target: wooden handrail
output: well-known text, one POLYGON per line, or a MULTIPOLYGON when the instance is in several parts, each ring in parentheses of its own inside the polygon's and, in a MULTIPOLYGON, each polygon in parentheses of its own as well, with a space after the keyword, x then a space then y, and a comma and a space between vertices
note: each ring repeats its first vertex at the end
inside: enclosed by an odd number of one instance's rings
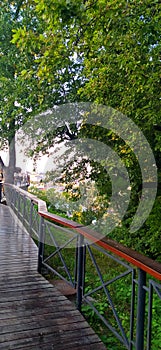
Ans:
POLYGON ((91 241, 106 250, 114 254, 118 257, 122 258, 129 263, 138 268, 141 269, 156 279, 161 280, 161 264, 153 259, 149 258, 144 255, 113 240, 103 236, 99 233, 83 225, 76 222, 59 216, 48 212, 46 204, 43 200, 39 199, 35 196, 20 188, 14 185, 6 184, 4 186, 9 186, 20 192, 24 196, 28 197, 34 203, 38 205, 38 211, 39 215, 45 218, 57 223, 75 230, 86 238, 86 239, 91 241))

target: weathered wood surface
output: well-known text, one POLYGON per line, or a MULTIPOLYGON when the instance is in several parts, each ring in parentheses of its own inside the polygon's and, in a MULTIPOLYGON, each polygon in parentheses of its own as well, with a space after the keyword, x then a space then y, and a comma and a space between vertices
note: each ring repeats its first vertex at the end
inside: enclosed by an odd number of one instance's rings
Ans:
POLYGON ((37 273, 37 248, 28 234, 23 230, 19 224, 11 214, 8 206, 0 205, 0 350, 16 350, 21 349, 32 350, 36 350, 40 349, 45 350, 63 350, 67 349, 78 350, 103 350, 105 347, 72 303, 67 299, 52 285, 37 273))

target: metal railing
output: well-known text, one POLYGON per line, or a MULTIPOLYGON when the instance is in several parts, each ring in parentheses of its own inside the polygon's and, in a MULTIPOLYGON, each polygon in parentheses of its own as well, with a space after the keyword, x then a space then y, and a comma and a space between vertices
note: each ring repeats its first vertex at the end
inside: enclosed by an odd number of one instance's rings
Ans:
POLYGON ((64 280, 76 289, 77 295, 76 303, 79 310, 88 313, 92 318, 96 317, 97 326, 107 329, 112 333, 120 344, 117 349, 130 349, 142 350, 159 349, 159 343, 161 343, 161 321, 159 325, 161 318, 161 284, 158 283, 161 279, 161 264, 146 257, 110 239, 100 237, 96 232, 89 229, 80 224, 50 213, 47 210, 45 202, 25 191, 12 185, 5 184, 5 192, 7 203, 12 209, 34 239, 38 241, 38 270, 41 274, 44 268, 64 280))

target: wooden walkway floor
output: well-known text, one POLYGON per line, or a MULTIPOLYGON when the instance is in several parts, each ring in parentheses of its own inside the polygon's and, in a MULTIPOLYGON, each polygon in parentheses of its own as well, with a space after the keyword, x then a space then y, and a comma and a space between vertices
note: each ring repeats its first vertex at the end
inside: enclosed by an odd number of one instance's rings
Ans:
POLYGON ((21 227, 11 214, 8 207, 0 204, 0 350, 16 350, 21 349, 32 350, 36 350, 40 349, 45 350, 63 350, 67 349, 78 350, 105 350, 105 346, 100 341, 88 324, 72 303, 65 297, 52 285, 37 273, 37 249, 31 238, 21 227))

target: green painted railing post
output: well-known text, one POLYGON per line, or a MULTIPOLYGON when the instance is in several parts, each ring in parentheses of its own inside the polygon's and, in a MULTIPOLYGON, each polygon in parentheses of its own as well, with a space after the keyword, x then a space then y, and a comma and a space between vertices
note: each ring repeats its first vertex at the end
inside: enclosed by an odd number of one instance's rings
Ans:
POLYGON ((137 319, 136 338, 136 350, 143 350, 144 348, 144 332, 145 314, 145 306, 146 292, 145 288, 146 284, 146 272, 140 269, 138 269, 138 293, 137 312, 137 319))
POLYGON ((84 244, 84 238, 81 234, 79 237, 78 244, 78 272, 77 277, 77 307, 79 311, 81 311, 82 301, 84 287, 85 271, 86 250, 86 248, 84 244))
POLYGON ((43 256, 44 252, 44 242, 45 238, 44 231, 44 219, 41 215, 40 219, 39 228, 39 237, 38 254, 38 272, 41 273, 42 271, 43 256))

